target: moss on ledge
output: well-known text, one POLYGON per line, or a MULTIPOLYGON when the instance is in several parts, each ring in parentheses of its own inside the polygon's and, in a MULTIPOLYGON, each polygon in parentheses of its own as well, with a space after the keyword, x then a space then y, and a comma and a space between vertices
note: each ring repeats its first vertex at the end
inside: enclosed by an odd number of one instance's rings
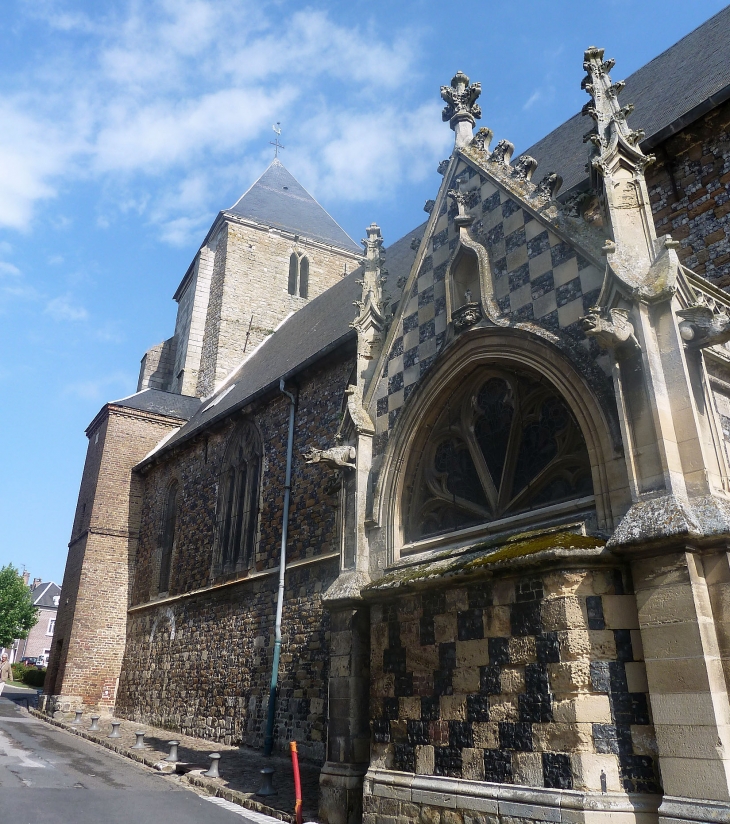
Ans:
POLYGON ((566 531, 553 531, 522 532, 503 540, 497 546, 494 540, 485 542, 456 556, 448 552, 422 562, 392 570, 379 579, 364 587, 361 594, 383 592, 456 575, 476 573, 501 563, 549 551, 600 550, 607 544, 604 539, 566 531))

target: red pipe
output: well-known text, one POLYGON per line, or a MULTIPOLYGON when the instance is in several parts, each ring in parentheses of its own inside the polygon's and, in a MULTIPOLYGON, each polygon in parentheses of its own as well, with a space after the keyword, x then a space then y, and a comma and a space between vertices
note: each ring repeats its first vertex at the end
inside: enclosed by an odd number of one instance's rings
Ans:
POLYGON ((296 741, 291 741, 290 745, 292 762, 294 779, 295 795, 295 812, 296 824, 302 824, 303 820, 301 784, 298 757, 297 745, 296 741))

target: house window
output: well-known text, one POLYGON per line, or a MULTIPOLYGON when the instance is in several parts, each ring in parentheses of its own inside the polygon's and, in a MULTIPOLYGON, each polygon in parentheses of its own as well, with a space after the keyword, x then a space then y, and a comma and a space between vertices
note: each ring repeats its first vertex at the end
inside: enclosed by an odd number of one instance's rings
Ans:
POLYGON ((159 582, 158 592, 169 592, 172 555, 174 546, 176 525, 178 486, 177 482, 173 482, 168 489, 163 517, 160 544, 161 548, 159 582))
POLYGON ((55 628, 56 619, 50 619, 48 623, 48 627, 46 633, 46 635, 53 635, 55 628))
POLYGON ((218 512, 218 538, 214 566, 214 574, 226 574, 248 568, 252 561, 257 540, 262 457, 261 441, 256 428, 247 421, 234 433, 226 453, 221 479, 218 512))
POLYGON ((468 382, 461 384, 435 411, 420 443, 416 446, 410 473, 412 481, 407 491, 407 520, 406 539, 410 542, 541 508, 552 504, 593 495, 590 460, 583 436, 568 406, 550 385, 536 375, 483 368, 468 382))
POLYGON ((293 252, 290 257, 289 267, 288 288, 289 294, 304 298, 308 298, 309 268, 309 262, 306 256, 293 252))

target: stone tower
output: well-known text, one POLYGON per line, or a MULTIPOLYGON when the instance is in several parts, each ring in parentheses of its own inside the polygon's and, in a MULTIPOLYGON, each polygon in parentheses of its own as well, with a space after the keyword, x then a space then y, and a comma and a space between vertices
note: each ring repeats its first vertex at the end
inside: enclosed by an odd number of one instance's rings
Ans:
POLYGON ((179 305, 174 337, 150 349, 143 359, 138 390, 148 387, 200 397, 208 396, 231 371, 289 315, 358 266, 361 250, 335 221, 275 158, 265 172, 231 208, 219 213, 174 296, 179 305))
POLYGON ((308 303, 358 265, 362 253, 358 246, 276 158, 264 173, 232 207, 218 214, 173 297, 179 303, 174 336, 148 350, 143 358, 136 394, 105 405, 86 431, 89 444, 69 550, 46 689, 50 707, 93 706, 104 711, 113 709, 124 647, 130 587, 133 578, 140 522, 141 482, 135 467, 159 442, 183 425, 201 404, 199 399, 206 396, 290 314, 308 303))

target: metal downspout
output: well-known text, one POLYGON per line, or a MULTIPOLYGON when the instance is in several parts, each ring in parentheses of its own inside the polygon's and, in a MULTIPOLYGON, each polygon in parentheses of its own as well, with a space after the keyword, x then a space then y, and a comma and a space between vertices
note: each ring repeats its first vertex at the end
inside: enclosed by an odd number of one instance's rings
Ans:
POLYGON ((269 757, 272 753, 274 741, 274 727, 279 664, 281 645, 281 627, 285 582, 286 554, 290 500, 294 426, 296 401, 296 396, 285 390, 285 383, 283 377, 280 381, 280 391, 288 397, 290 402, 284 497, 282 533, 277 604, 275 627, 275 638, 269 699, 266 732, 264 742, 264 756, 269 757))

